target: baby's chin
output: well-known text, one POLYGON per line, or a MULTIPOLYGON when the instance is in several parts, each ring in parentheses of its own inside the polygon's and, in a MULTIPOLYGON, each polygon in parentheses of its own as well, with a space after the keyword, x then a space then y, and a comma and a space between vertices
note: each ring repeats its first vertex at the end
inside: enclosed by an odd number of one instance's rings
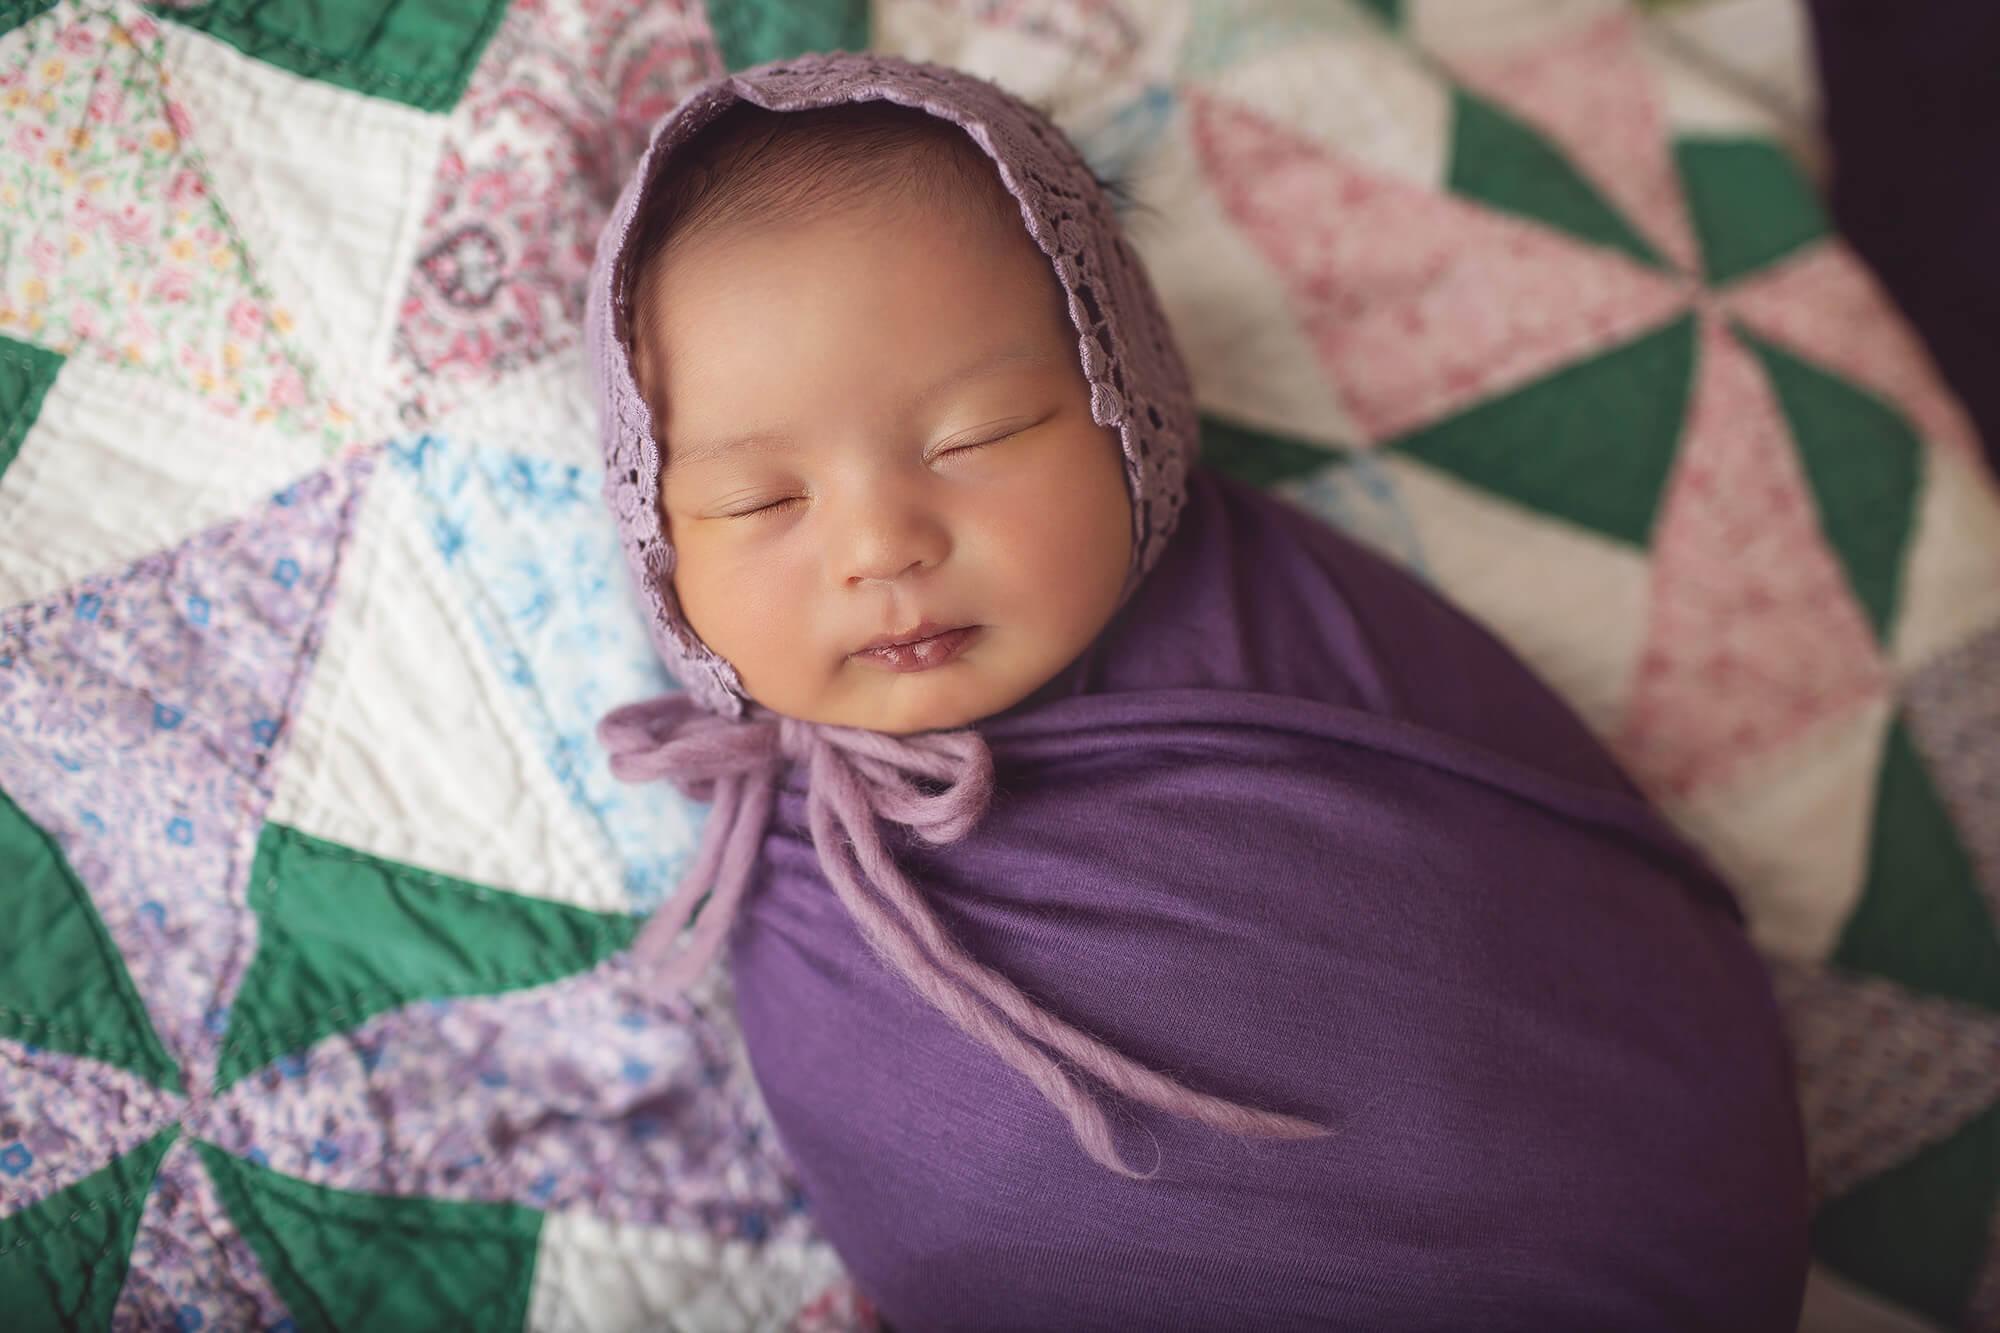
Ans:
POLYGON ((1002 683, 979 669, 976 664, 962 660, 928 671, 901 675, 852 664, 841 674, 854 673, 838 690, 827 690, 814 697, 786 697, 773 701, 750 689, 751 698, 773 711, 802 721, 865 729, 897 736, 961 728, 1009 709, 1033 692, 1036 684, 1002 683))

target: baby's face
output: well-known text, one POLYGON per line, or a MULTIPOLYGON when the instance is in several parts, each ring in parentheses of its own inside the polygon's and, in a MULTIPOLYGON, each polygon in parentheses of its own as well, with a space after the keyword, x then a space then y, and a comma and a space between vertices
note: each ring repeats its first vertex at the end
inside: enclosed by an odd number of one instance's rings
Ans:
POLYGON ((969 204, 865 200, 831 215, 739 233, 690 236, 649 273, 650 340, 633 357, 666 447, 661 504, 678 559, 673 583, 687 620, 710 648, 732 664, 751 698, 792 718, 902 733, 957 726, 1004 710, 1034 692, 1082 652, 1115 612, 1131 558, 1131 512, 1116 431, 1095 425, 1071 327, 1047 261, 1022 229, 969 204))

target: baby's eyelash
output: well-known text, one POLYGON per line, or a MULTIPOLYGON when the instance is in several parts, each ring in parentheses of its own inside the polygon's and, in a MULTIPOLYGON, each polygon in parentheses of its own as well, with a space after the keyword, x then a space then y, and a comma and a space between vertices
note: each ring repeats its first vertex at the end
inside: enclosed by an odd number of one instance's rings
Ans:
POLYGON ((941 456, 977 450, 999 442, 1018 432, 1019 428, 1012 428, 986 437, 948 446, 940 450, 937 456, 941 456))
POLYGON ((743 518, 778 510, 797 502, 803 502, 803 496, 788 496, 750 507, 727 511, 722 516, 728 518, 743 518))
POLYGON ((1041 424, 1049 418, 1044 417, 1038 420, 1027 420, 1008 423, 984 435, 959 443, 948 443, 933 454, 933 459, 950 454, 975 450, 1003 441, 1041 424))
MULTIPOLYGON (((1021 419, 1002 423, 982 434, 975 433, 963 442, 947 442, 926 457, 927 464, 949 455, 975 451, 1000 442, 1044 424, 1056 414, 1051 412, 1037 418, 1021 419)), ((725 519, 740 519, 781 512, 793 505, 807 502, 804 495, 790 495, 738 507, 721 509, 716 516, 725 519)))

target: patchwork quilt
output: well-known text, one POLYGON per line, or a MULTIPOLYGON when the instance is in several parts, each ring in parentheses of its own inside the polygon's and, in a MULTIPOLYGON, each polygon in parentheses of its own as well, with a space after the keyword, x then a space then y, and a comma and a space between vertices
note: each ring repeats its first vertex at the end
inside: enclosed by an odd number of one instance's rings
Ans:
POLYGON ((591 730, 607 707, 671 687, 652 660, 604 514, 578 327, 594 232, 654 119, 708 75, 801 50, 863 45, 970 67, 1044 104, 1138 200, 1131 222, 1198 379, 1212 463, 1280 491, 1407 564, 1490 625, 1558 687, 1736 886, 1777 979, 1796 1049, 1818 1204, 1809 1327, 2000 1327, 2000 502, 1969 426, 1912 334, 1828 225, 1783 107, 1721 77, 1664 18, 1609 0, 363 0, 0 1, 0 1328, 862 1330, 874 1319, 822 1241, 762 1113, 735 1035, 725 976, 670 1007, 633 1001, 625 946, 688 859, 703 813, 665 788, 614 784, 591 730))

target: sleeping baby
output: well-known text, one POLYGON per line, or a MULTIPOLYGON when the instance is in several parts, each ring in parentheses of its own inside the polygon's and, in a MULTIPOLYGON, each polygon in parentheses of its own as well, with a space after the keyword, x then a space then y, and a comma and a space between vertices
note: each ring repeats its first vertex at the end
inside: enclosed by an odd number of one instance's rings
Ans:
POLYGON ((601 240, 588 313, 612 504, 659 650, 685 690, 616 711, 601 728, 620 777, 671 781, 714 804, 693 869, 636 946, 645 975, 681 987, 727 947, 748 1055, 816 1220, 868 1297, 896 1329, 1773 1329, 1795 1326, 1807 1257, 1804 1157, 1775 1005, 1727 890, 1658 819, 1576 718, 1491 637, 1413 580, 1297 511, 1193 465, 1197 426, 1189 382, 1144 271, 1083 159, 1043 115, 969 75, 877 57, 833 55, 769 66, 704 86, 662 123, 601 240))

